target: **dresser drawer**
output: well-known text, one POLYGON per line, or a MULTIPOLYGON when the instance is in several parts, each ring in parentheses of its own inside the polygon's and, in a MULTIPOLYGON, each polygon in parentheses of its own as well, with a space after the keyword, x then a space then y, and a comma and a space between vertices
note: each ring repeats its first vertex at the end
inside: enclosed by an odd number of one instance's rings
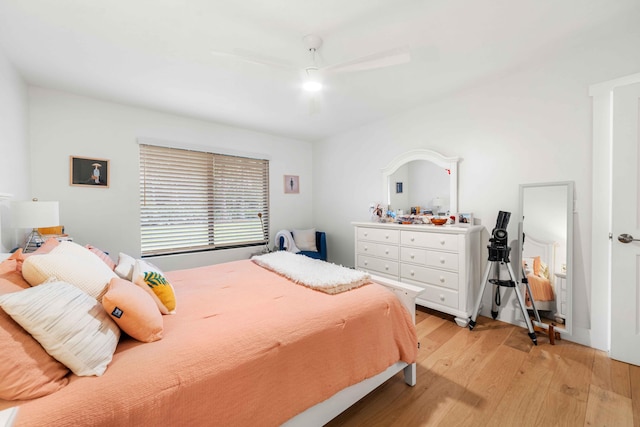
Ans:
POLYGON ((454 251, 458 251, 458 240, 457 235, 414 231, 403 230, 401 233, 401 245, 416 246, 439 249, 454 251))
POLYGON ((368 255, 358 254, 357 259, 357 266, 358 268, 373 272, 378 272, 397 277, 399 269, 398 262, 369 256, 368 255))
POLYGON ((459 297, 458 292, 448 289, 435 286, 427 285, 422 285, 425 286, 425 290, 420 294, 418 298, 437 304, 445 306, 454 309, 459 309, 459 297))
POLYGON ((396 260, 398 259, 398 253, 399 249, 398 246, 388 245, 383 244, 364 241, 357 241, 357 251, 358 253, 396 260))
POLYGON ((432 251, 427 251, 426 256, 426 265, 430 267, 442 268, 452 270, 457 272, 459 270, 458 257, 457 253, 444 252, 432 251))
POLYGON ((394 244, 398 244, 400 238, 399 234, 399 230, 382 229, 376 228, 359 227, 357 230, 357 240, 364 240, 394 244))
POLYGON ((413 265, 402 263, 400 267, 401 273, 401 278, 424 283, 431 284, 455 290, 458 290, 459 286, 457 273, 413 265))
POLYGON ((417 248, 401 247, 400 252, 401 253, 400 260, 403 262, 415 263, 417 264, 426 265, 427 261, 427 250, 417 248))

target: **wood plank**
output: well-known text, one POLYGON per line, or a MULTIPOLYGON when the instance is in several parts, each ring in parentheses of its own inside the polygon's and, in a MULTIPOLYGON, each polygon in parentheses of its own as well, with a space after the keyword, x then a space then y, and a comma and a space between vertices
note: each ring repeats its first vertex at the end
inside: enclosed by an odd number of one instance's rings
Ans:
POLYGON ((629 365, 629 373, 631 394, 632 402, 633 416, 634 426, 640 427, 640 366, 629 365))
POLYGON ((591 383, 588 400, 585 421, 585 425, 592 426, 633 426, 633 412, 631 399, 610 391, 601 388, 591 383))
POLYGON ((605 352, 601 351, 595 351, 594 356, 594 362, 591 383, 602 389, 607 390, 630 399, 631 395, 629 373, 629 365, 625 363, 609 358, 605 352))
POLYGON ((548 389, 558 362, 558 357, 549 345, 540 345, 532 348, 524 362, 514 376, 504 396, 495 409, 487 425, 504 425, 533 426, 538 425, 538 418, 543 407, 548 389))

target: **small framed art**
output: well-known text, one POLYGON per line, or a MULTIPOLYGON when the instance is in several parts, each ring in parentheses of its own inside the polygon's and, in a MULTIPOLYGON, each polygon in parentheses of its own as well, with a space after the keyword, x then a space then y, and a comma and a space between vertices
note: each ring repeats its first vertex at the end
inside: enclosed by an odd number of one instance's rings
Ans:
POLYGON ((403 193, 403 182, 396 182, 396 193, 403 193))
POLYGON ((109 160, 101 159, 70 156, 70 185, 75 186, 82 186, 108 188, 109 186, 110 173, 109 166, 109 160))
POLYGON ((473 214, 471 213, 458 213, 457 217, 457 221, 459 225, 473 225, 473 214))
POLYGON ((299 176, 293 175, 284 175, 284 190, 285 194, 295 194, 299 193, 299 176))

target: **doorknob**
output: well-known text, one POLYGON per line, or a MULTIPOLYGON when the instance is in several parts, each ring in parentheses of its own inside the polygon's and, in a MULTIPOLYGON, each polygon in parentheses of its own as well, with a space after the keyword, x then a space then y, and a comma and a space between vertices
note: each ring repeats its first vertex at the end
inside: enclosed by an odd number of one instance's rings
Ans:
POLYGON ((632 235, 628 234, 622 234, 618 236, 618 240, 623 243, 629 243, 633 241, 640 241, 640 239, 634 239, 632 235))

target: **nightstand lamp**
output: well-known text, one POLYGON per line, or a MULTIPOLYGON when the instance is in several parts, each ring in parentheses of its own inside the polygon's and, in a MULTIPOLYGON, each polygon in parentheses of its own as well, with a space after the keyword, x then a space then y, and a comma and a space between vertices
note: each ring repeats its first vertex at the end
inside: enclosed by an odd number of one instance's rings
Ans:
POLYGON ((59 224, 59 203, 56 201, 39 201, 33 198, 33 201, 27 201, 11 202, 11 208, 14 228, 30 228, 32 231, 27 238, 23 251, 26 253, 37 249, 38 245, 43 242, 43 238, 37 229, 39 228, 55 226, 59 224))

